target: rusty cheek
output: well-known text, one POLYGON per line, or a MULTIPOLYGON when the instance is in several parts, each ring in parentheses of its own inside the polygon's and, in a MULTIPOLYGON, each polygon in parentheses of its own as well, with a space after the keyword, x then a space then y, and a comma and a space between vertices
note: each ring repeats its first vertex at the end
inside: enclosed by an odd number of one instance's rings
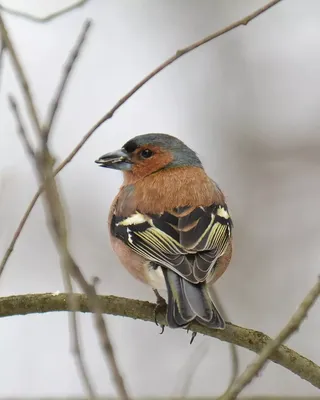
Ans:
POLYGON ((133 154, 132 159, 134 165, 131 171, 124 172, 124 176, 125 184, 130 184, 134 183, 143 178, 161 169, 173 161, 173 157, 170 152, 165 152, 155 146, 148 146, 144 147, 151 150, 155 153, 151 158, 147 159, 139 159, 139 153, 145 148, 143 147, 140 148, 133 154))

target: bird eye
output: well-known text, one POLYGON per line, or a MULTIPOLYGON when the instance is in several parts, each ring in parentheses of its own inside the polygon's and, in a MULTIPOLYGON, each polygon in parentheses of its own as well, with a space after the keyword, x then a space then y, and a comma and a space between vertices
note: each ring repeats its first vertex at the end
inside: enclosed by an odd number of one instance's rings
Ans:
POLYGON ((140 156, 145 159, 150 158, 153 154, 153 152, 152 151, 148 149, 145 149, 140 152, 140 156))

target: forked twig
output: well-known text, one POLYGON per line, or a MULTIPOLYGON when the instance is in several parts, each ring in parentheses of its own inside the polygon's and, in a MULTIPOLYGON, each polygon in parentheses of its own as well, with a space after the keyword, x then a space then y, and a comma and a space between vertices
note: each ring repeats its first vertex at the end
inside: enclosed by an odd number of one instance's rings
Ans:
POLYGON ((263 367, 275 350, 277 350, 300 326, 307 316, 307 314, 318 298, 320 294, 320 278, 319 276, 317 282, 307 295, 289 321, 273 341, 272 340, 263 348, 261 352, 256 358, 236 380, 227 392, 218 399, 220 400, 234 400, 246 386, 250 383, 263 367))
POLYGON ((69 58, 65 64, 64 70, 59 84, 56 91, 55 95, 54 95, 48 110, 48 114, 46 122, 42 128, 45 135, 48 136, 51 129, 59 108, 61 106, 63 95, 67 86, 67 83, 70 77, 71 73, 74 68, 74 65, 77 60, 89 30, 92 25, 92 21, 88 20, 84 24, 81 32, 73 49, 70 54, 69 58))
MULTIPOLYGON (((14 115, 17 121, 19 133, 35 165, 39 180, 44 189, 46 212, 48 220, 48 224, 60 255, 62 271, 65 285, 68 290, 68 298, 71 310, 75 312, 77 306, 72 289, 70 274, 80 286, 84 290, 88 297, 91 309, 94 314, 98 335, 99 335, 105 358, 110 365, 115 384, 120 398, 124 400, 129 399, 122 376, 121 375, 117 364, 105 321, 104 321, 99 300, 93 286, 87 283, 80 269, 76 264, 71 255, 68 248, 68 238, 65 215, 59 190, 53 174, 53 158, 48 145, 48 141, 54 115, 59 105, 55 102, 60 102, 71 70, 88 31, 89 26, 86 22, 83 32, 75 48, 75 52, 71 58, 67 69, 54 101, 52 111, 49 115, 50 120, 46 130, 37 129, 38 139, 41 144, 41 151, 35 152, 30 144, 16 103, 11 95, 10 102, 14 115)), ((5 35, 5 43, 11 56, 17 75, 18 80, 22 88, 29 112, 30 119, 34 122, 36 126, 40 125, 27 80, 20 62, 7 31, 5 24, 0 15, 0 27, 1 33, 5 35)), ((75 347, 73 348, 77 353, 77 358, 81 375, 84 376, 86 387, 90 398, 94 398, 94 392, 90 383, 81 355, 77 329, 73 331, 75 347)), ((72 319, 72 327, 76 326, 76 319, 72 319)))
MULTIPOLYGON (((80 375, 85 386, 90 400, 94 400, 96 397, 93 387, 90 381, 88 373, 83 359, 79 341, 79 335, 76 317, 77 303, 77 298, 73 294, 73 290, 70 275, 62 262, 61 267, 64 285, 68 295, 67 299, 71 312, 69 319, 69 323, 71 328, 72 348, 76 360, 80 375)), ((26 130, 22 121, 21 114, 15 99, 12 95, 9 95, 9 103, 17 123, 17 130, 23 144, 32 160, 37 164, 37 155, 33 149, 27 135, 26 130)))
POLYGON ((48 22, 65 14, 77 8, 84 6, 87 2, 88 4, 89 0, 80 0, 77 2, 50 14, 44 17, 38 17, 28 13, 17 10, 4 6, 0 4, 0 11, 2 11, 6 13, 11 15, 29 20, 33 22, 37 22, 44 23, 48 22))

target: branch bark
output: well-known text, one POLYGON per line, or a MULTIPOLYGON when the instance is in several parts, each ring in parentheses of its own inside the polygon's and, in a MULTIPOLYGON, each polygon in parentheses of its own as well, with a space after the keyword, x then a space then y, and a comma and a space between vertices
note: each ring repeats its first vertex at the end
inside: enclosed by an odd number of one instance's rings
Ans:
POLYGON ((49 110, 48 123, 42 127, 40 121, 23 67, 15 50, 14 46, 1 15, 0 16, 0 29, 6 47, 11 57, 16 75, 24 96, 30 119, 34 124, 41 147, 41 151, 34 151, 28 137, 17 105, 13 95, 9 99, 10 104, 17 123, 18 131, 24 145, 30 157, 34 164, 39 181, 44 189, 45 206, 48 225, 60 256, 60 264, 65 287, 68 292, 68 306, 75 316, 70 320, 73 334, 74 349, 80 374, 83 378, 90 400, 96 397, 92 386, 80 351, 79 336, 75 314, 76 302, 73 292, 71 277, 78 283, 89 299, 90 308, 93 313, 96 326, 105 358, 111 369, 113 379, 119 395, 122 400, 130 400, 127 392, 123 378, 118 367, 106 323, 103 318, 100 305, 94 286, 88 283, 69 251, 67 223, 59 188, 53 173, 54 160, 48 143, 54 118, 65 91, 68 79, 84 42, 91 22, 85 23, 65 69, 52 104, 49 110))
POLYGON ((277 348, 284 342, 296 331, 297 331, 301 324, 305 319, 310 308, 314 305, 320 294, 320 280, 319 276, 317 282, 307 295, 289 321, 274 340, 270 341, 263 349, 258 357, 246 369, 233 383, 226 393, 219 398, 219 400, 234 400, 242 391, 254 378, 259 373, 270 357, 277 348))
MULTIPOLYGON (((4 297, 0 297, 0 318, 17 315, 23 315, 61 311, 71 311, 68 309, 67 294, 60 294, 45 293, 41 294, 32 294, 4 297)), ((215 338, 247 349, 259 354, 267 344, 271 342, 271 338, 261 332, 252 330, 228 323, 225 330, 212 330, 195 323, 190 326, 191 331, 215 338)), ((102 313, 117 316, 121 316, 154 323, 154 312, 155 304, 144 301, 130 299, 113 296, 98 296, 102 313)), ((280 345, 268 358, 275 363, 280 365, 320 389, 320 367, 310 360, 284 345, 280 345)), ((89 302, 87 296, 82 294, 75 294, 77 301, 77 311, 85 313, 90 311, 89 302)), ((164 311, 160 311, 157 315, 157 319, 160 324, 168 325, 167 323, 164 311)))

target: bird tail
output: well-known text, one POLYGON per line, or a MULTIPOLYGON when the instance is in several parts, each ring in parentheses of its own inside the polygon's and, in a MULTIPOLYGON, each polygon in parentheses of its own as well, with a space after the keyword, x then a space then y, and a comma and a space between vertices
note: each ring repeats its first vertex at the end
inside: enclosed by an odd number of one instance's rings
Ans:
POLYGON ((162 268, 166 283, 168 295, 168 307, 167 316, 169 328, 179 328, 187 325, 194 320, 205 326, 216 329, 224 329, 225 325, 224 319, 223 319, 213 302, 210 296, 206 282, 195 284, 191 283, 174 272, 166 268, 162 268))

